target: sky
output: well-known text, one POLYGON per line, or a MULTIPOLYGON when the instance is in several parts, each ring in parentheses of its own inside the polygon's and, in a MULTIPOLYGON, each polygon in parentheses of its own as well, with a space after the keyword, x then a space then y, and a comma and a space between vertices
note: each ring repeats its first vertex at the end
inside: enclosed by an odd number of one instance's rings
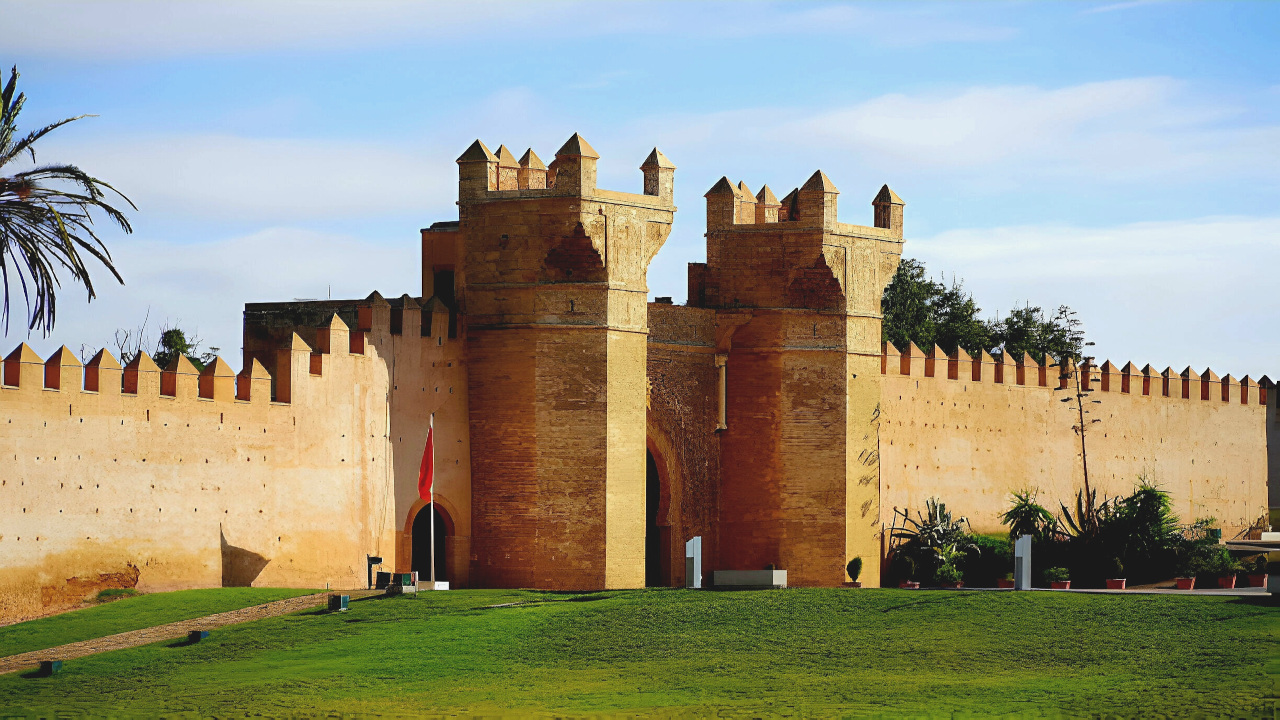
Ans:
POLYGON ((192 331, 239 367, 241 306, 247 302, 420 293, 419 228, 456 217, 456 157, 478 136, 493 150, 504 143, 518 156, 531 146, 547 163, 571 133, 580 132, 600 153, 600 186, 639 193, 639 165, 655 145, 676 164, 676 226, 647 275, 651 295, 686 299, 686 263, 705 260, 704 193, 722 176, 783 195, 821 168, 839 188, 840 221, 870 225, 872 197, 886 182, 905 200, 906 256, 921 259, 935 276, 961 279, 989 319, 1026 304, 1076 309, 1099 360, 1280 378, 1280 3, 1086 2, 887 3, 369 2, 80 2, 0 0, 6 32, 0 67, 17 66, 28 99, 20 120, 25 130, 72 115, 95 114, 52 133, 37 148, 40 163, 71 162, 120 189, 136 204, 133 235, 102 228, 125 285, 97 271, 98 299, 64 284, 52 335, 28 334, 20 316, 10 320, 2 350, 26 341, 44 358, 63 343, 75 351, 113 345, 115 329, 175 325, 192 331))

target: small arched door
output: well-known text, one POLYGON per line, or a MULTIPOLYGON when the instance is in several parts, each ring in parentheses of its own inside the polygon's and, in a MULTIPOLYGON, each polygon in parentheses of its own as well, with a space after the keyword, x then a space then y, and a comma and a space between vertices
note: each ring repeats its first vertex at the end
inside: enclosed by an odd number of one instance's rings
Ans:
POLYGON ((435 580, 440 581, 450 581, 446 562, 447 550, 446 546, 450 525, 438 505, 432 504, 421 508, 414 518, 412 529, 411 569, 417 572, 420 581, 429 581, 431 577, 432 536, 431 519, 434 514, 434 536, 435 580))

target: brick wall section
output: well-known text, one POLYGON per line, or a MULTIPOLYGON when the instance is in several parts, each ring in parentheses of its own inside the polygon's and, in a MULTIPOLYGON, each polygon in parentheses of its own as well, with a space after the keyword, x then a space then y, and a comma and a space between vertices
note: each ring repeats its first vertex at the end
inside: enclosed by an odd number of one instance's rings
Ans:
POLYGON ((670 527, 669 562, 671 584, 684 585, 684 543, 694 536, 703 536, 704 556, 709 563, 716 555, 716 524, 718 519, 720 468, 720 439, 716 431, 718 412, 718 371, 715 365, 715 311, 696 307, 649 304, 648 390, 648 444, 661 471, 666 507, 659 510, 657 525, 670 527))
POLYGON ((498 189, 489 170, 492 155, 478 142, 459 159, 461 259, 457 287, 465 324, 473 479, 473 576, 483 586, 582 589, 641 586, 644 582, 645 462, 646 270, 667 236, 674 210, 669 198, 670 172, 659 182, 647 184, 657 195, 635 195, 596 188, 595 152, 576 135, 557 152, 551 188, 498 189))

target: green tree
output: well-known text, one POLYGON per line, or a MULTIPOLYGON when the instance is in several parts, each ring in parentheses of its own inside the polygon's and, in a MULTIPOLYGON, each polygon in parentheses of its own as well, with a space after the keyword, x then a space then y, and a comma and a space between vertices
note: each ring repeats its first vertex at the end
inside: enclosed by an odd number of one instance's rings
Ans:
POLYGON ((193 335, 189 339, 186 332, 178 328, 168 328, 162 330, 153 359, 159 367, 165 368, 180 355, 185 356, 193 363, 197 370, 203 370, 206 365, 216 359, 219 348, 211 347, 207 352, 201 353, 200 347, 203 341, 193 335))
POLYGON ((882 339, 902 349, 912 342, 926 350, 937 344, 950 354, 960 347, 973 353, 987 348, 990 344, 990 335, 987 325, 978 318, 980 309, 962 283, 954 277, 949 285, 929 278, 924 263, 914 259, 904 257, 882 297, 883 324, 882 339))
POLYGON ((993 320, 989 325, 991 341, 994 347, 992 352, 1008 352, 1016 360, 1020 360, 1026 352, 1043 365, 1046 353, 1058 360, 1070 358, 1078 361, 1081 357, 1084 339, 1081 322, 1067 305, 1060 306, 1052 317, 1047 317, 1041 307, 1028 305, 1021 308, 1016 308, 1002 320, 993 320))
POLYGON ((90 301, 97 295, 83 254, 92 256, 123 284, 106 247, 94 230, 91 211, 100 211, 127 233, 132 229, 125 215, 107 201, 107 190, 137 210, 131 201, 106 183, 69 164, 39 166, 9 174, 4 169, 24 156, 36 163, 35 143, 53 130, 87 116, 83 115, 60 120, 19 138, 17 119, 25 101, 25 94, 15 94, 19 74, 15 67, 0 93, 0 282, 3 286, 3 305, 0 314, 7 332, 10 309, 11 282, 20 288, 28 310, 27 329, 48 332, 54 327, 59 269, 68 271, 73 281, 85 287, 90 301))

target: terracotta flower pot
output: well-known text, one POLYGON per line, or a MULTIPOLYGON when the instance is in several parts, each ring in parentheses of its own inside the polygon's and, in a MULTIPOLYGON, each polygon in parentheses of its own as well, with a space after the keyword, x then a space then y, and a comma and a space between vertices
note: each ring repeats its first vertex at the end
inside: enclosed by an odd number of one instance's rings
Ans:
POLYGON ((1267 587, 1268 574, 1265 573, 1261 574, 1252 574, 1248 575, 1249 587, 1267 587))
POLYGON ((997 579, 997 587, 1003 589, 1013 589, 1015 586, 1014 580, 1002 579, 997 579))
POLYGON ((1050 582, 1051 589, 1061 590, 1070 589, 1071 582, 1070 580, 1060 581, 1055 580, 1050 582))
POLYGON ((859 581, 847 581, 843 583, 845 587, 854 588, 861 588, 863 584, 859 581))
POLYGON ((1217 581, 1219 588, 1226 589, 1233 589, 1236 585, 1236 576, 1234 574, 1227 576, 1218 578, 1217 581))
POLYGON ((1195 577, 1179 577, 1175 579, 1176 588, 1180 590, 1193 590, 1195 585, 1195 577))
POLYGON ((964 585, 962 581, 957 583, 942 583, 941 587, 945 589, 961 589, 964 585))
POLYGON ((1126 586, 1126 578, 1119 578, 1117 579, 1106 579, 1106 587, 1110 590, 1124 590, 1126 586))
POLYGON ((900 589, 917 589, 920 587, 919 582, 915 581, 902 581, 899 586, 900 589))

